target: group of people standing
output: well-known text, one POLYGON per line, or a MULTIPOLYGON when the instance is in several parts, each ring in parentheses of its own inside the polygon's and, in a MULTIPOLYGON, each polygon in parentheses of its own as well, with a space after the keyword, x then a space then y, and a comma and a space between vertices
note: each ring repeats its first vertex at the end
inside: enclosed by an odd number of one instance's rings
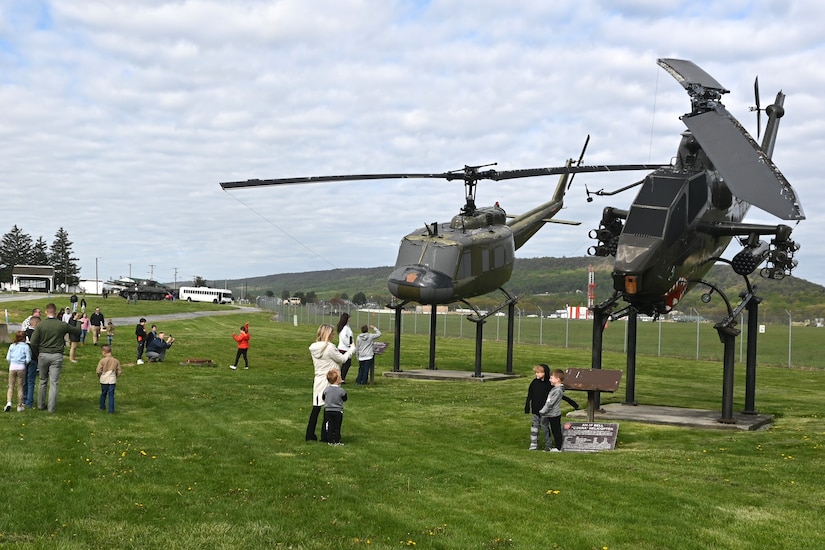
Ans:
POLYGON ((7 354, 10 367, 9 386, 5 413, 11 410, 14 387, 17 386, 18 404, 17 410, 21 411, 34 406, 34 383, 38 373, 40 378, 37 403, 39 409, 55 413, 59 389, 59 382, 67 336, 80 338, 81 328, 76 324, 70 324, 58 318, 56 305, 50 302, 45 309, 47 318, 41 319, 41 308, 35 308, 30 316, 24 320, 21 330, 17 332, 7 354))
POLYGON ((137 358, 136 363, 140 365, 144 364, 143 357, 145 351, 147 359, 151 362, 162 362, 165 360, 167 351, 174 344, 175 339, 171 334, 168 336, 163 332, 158 332, 157 325, 153 324, 147 333, 145 326, 147 322, 146 318, 140 318, 135 330, 137 346, 137 358))
MULTIPOLYGON (((9 362, 9 385, 5 413, 11 410, 15 387, 17 391, 18 404, 17 412, 34 407, 34 392, 35 382, 39 374, 40 381, 37 394, 38 409, 55 413, 59 391, 59 384, 67 338, 70 345, 70 360, 75 363, 74 354, 77 344, 82 341, 88 328, 84 329, 82 323, 77 322, 77 311, 69 311, 68 322, 58 315, 57 307, 51 302, 45 307, 46 319, 41 318, 42 312, 40 308, 34 308, 31 315, 24 320, 20 331, 16 332, 6 357, 9 362)), ((101 393, 100 408, 104 409, 105 397, 109 402, 109 413, 114 412, 114 390, 116 379, 121 373, 120 363, 111 356, 111 340, 114 330, 109 329, 109 343, 101 346, 102 357, 96 370, 101 382, 101 393)), ((92 318, 99 328, 103 326, 104 318, 97 307, 92 318)), ((93 345, 98 344, 98 331, 93 345)), ((84 298, 82 307, 86 308, 84 298)))
POLYGON ((374 341, 382 335, 376 327, 364 325, 357 339, 353 339, 353 333, 349 325, 349 313, 342 313, 336 328, 329 324, 321 324, 317 329, 315 341, 309 347, 315 373, 313 388, 312 406, 306 432, 306 441, 317 441, 316 430, 320 411, 324 406, 324 416, 321 429, 321 441, 334 445, 342 445, 340 431, 343 418, 343 404, 347 399, 347 393, 339 386, 344 385, 354 354, 359 362, 359 369, 355 385, 367 385, 370 371, 374 364, 374 341), (337 332, 339 338, 337 346, 331 342, 337 332))

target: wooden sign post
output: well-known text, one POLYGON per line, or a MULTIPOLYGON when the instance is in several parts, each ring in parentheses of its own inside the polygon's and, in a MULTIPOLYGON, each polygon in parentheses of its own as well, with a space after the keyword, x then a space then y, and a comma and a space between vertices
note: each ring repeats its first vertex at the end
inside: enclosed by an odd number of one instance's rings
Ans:
POLYGON ((595 406, 595 398, 597 392, 608 392, 612 393, 617 390, 621 379, 622 370, 586 369, 568 368, 565 372, 564 386, 566 391, 571 390, 588 391, 588 422, 594 422, 595 406))
POLYGON ((601 423, 594 423, 597 392, 615 392, 618 388, 622 374, 622 370, 584 369, 571 368, 566 370, 564 382, 565 391, 569 390, 588 391, 588 423, 566 422, 563 427, 564 436, 563 451, 594 452, 613 449, 616 443, 619 424, 601 423))

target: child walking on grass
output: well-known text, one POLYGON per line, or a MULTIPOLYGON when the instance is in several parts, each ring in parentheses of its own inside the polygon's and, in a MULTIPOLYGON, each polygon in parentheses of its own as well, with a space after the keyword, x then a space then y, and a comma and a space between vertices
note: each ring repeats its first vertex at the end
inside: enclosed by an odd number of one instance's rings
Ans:
POLYGON ((18 403, 17 412, 25 410, 24 399, 24 386, 26 378, 26 366, 31 360, 31 350, 29 346, 25 341, 26 337, 25 331, 17 331, 14 335, 13 342, 10 346, 7 353, 6 358, 9 363, 9 378, 7 398, 7 403, 3 412, 11 412, 12 400, 15 384, 17 388, 18 403))
POLYGON ((328 444, 332 446, 340 446, 344 444, 341 441, 341 429, 343 418, 343 404, 347 399, 347 393, 340 385, 342 381, 340 371, 336 368, 332 368, 327 374, 327 380, 330 384, 323 392, 322 397, 325 404, 324 415, 324 425, 328 440, 328 444))
POLYGON ((108 396, 108 413, 112 415, 115 411, 115 389, 117 380, 122 373, 122 368, 120 362, 112 356, 112 349, 110 345, 106 344, 101 347, 101 352, 103 356, 100 360, 97 366, 96 372, 100 379, 101 391, 99 406, 100 410, 106 410, 106 400, 108 396))
POLYGON ((237 343, 237 350, 236 357, 232 365, 230 365, 230 369, 235 370, 239 364, 240 357, 243 357, 245 364, 245 369, 249 369, 248 360, 248 352, 250 336, 249 333, 249 325, 247 322, 244 326, 240 327, 240 334, 236 335, 233 331, 233 338, 237 343))

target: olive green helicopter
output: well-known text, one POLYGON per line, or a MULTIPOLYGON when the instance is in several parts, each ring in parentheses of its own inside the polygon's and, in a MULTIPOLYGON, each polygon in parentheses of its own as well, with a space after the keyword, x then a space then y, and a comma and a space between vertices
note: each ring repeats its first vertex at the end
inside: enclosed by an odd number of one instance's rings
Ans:
POLYGON ((573 175, 580 173, 657 169, 660 164, 604 165, 582 165, 582 159, 589 140, 589 135, 578 161, 569 160, 565 166, 501 171, 487 168, 496 165, 470 166, 444 173, 399 173, 321 176, 226 182, 220 184, 223 190, 275 185, 364 180, 432 178, 463 181, 465 188, 465 204, 449 223, 432 222, 406 235, 401 241, 395 266, 388 278, 388 289, 393 296, 403 302, 415 302, 425 305, 438 305, 459 302, 466 303, 471 298, 500 290, 510 297, 503 287, 512 274, 516 250, 523 245, 547 222, 574 224, 579 223, 552 219, 562 208, 565 193, 572 183, 573 175), (476 206, 477 183, 481 180, 497 181, 560 174, 555 191, 549 200, 518 216, 509 216, 498 203, 492 206, 476 206))
MULTIPOLYGON (((465 187, 465 204, 449 223, 433 222, 406 235, 401 241, 395 266, 388 278, 388 290, 399 302, 387 305, 399 312, 410 302, 431 306, 430 355, 430 369, 435 369, 435 336, 436 306, 459 302, 467 305, 475 312, 467 317, 477 325, 476 352, 476 376, 481 376, 481 329, 486 318, 506 307, 510 308, 508 335, 507 373, 512 372, 512 311, 517 298, 509 294, 503 286, 511 277, 515 260, 515 252, 548 222, 578 224, 552 219, 562 208, 565 194, 576 173, 608 172, 658 169, 661 164, 583 165, 582 160, 589 141, 588 136, 578 160, 569 159, 564 166, 500 171, 490 168, 493 164, 473 166, 442 173, 395 173, 319 176, 240 181, 219 183, 224 190, 263 186, 368 180, 407 179, 444 179, 450 181, 462 180, 465 187), (559 174, 559 180, 551 199, 519 215, 509 217, 499 204, 481 207, 476 206, 477 183, 481 180, 499 181, 559 174), (471 298, 497 291, 501 291, 506 297, 500 305, 482 312, 469 302, 471 298)), ((396 316, 394 371, 399 371, 401 315, 396 316)))

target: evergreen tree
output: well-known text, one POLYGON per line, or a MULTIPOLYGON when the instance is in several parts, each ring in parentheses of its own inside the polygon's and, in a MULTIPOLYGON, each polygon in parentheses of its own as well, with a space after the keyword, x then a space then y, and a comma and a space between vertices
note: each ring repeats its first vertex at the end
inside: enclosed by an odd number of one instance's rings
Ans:
POLYGON ((0 242, 0 269, 0 281, 10 282, 12 278, 12 270, 15 265, 26 265, 30 264, 32 257, 33 245, 31 236, 23 232, 18 226, 14 225, 10 232, 6 233, 2 238, 2 242, 0 242))
POLYGON ((73 243, 69 240, 67 232, 61 226, 55 235, 55 238, 52 244, 49 257, 50 263, 55 269, 55 280, 56 284, 64 284, 68 286, 78 285, 79 280, 78 276, 79 269, 76 263, 78 258, 72 257, 72 252, 71 248, 73 243))
POLYGON ((34 244, 30 261, 30 265, 44 266, 49 265, 49 252, 47 243, 41 235, 34 244))

